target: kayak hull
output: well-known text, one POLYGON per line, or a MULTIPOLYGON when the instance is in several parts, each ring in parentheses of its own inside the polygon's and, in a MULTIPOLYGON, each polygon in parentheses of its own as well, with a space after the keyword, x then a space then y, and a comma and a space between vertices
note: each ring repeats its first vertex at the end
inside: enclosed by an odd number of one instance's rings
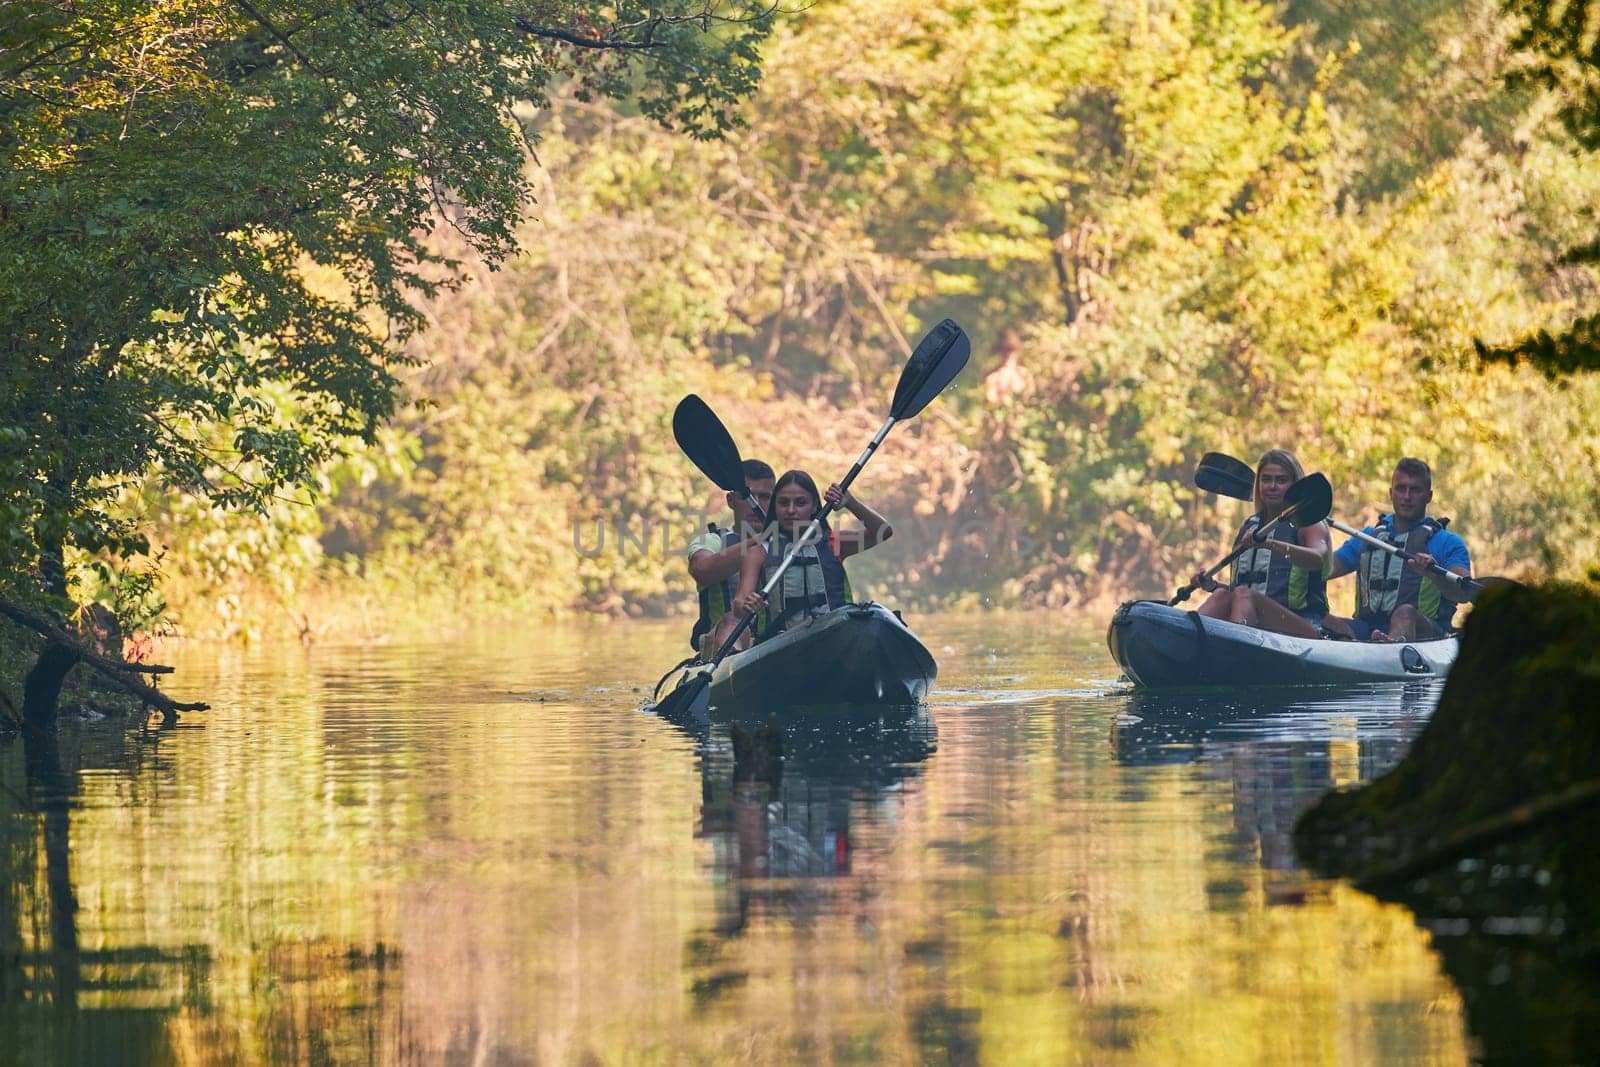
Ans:
POLYGON ((1297 638, 1198 615, 1154 601, 1131 601, 1119 606, 1107 631, 1107 644, 1114 659, 1136 686, 1152 689, 1197 686, 1310 685, 1443 679, 1455 660, 1459 641, 1454 637, 1406 643, 1375 643, 1297 638))
MULTIPOLYGON (((937 675, 937 664, 924 645, 896 614, 875 603, 853 604, 818 617, 806 626, 784 632, 746 651, 727 656, 712 673, 708 694, 710 706, 720 708, 760 706, 766 708, 826 705, 910 706, 924 701, 937 675)), ((660 691, 666 694, 707 669, 704 664, 688 664, 666 679, 660 691)))

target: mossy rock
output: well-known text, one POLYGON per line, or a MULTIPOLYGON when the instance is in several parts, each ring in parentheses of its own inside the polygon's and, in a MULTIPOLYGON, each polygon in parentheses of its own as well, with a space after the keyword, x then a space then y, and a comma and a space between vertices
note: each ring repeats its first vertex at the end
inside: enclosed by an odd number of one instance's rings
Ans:
POLYGON ((1592 589, 1565 584, 1494 592, 1472 610, 1459 656, 1434 714, 1407 756, 1389 774, 1366 787, 1325 797, 1295 827, 1300 857, 1325 874, 1351 876, 1366 889, 1409 906, 1432 932, 1446 970, 1461 991, 1482 1062, 1595 1062, 1600 1059, 1600 856, 1600 598, 1592 589))
POLYGON ((1408 860, 1466 828, 1524 804, 1600 777, 1600 595, 1575 584, 1496 590, 1475 607, 1464 630, 1460 654, 1433 715, 1404 760, 1386 776, 1359 790, 1329 795, 1303 817, 1295 830, 1300 855, 1318 867, 1357 878, 1408 860))

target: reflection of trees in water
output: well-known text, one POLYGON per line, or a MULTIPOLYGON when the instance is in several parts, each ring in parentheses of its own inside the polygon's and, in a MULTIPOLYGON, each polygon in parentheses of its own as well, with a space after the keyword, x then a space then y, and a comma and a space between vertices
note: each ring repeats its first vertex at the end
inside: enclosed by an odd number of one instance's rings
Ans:
POLYGON ((113 950, 80 947, 78 893, 73 874, 72 817, 83 745, 77 730, 53 731, 28 730, 0 756, 0 883, 0 1030, 7 1035, 0 1062, 33 1063, 60 1062, 105 1063, 140 1062, 165 1050, 165 1010, 133 1007, 85 1013, 81 1004, 110 990, 134 988, 152 970, 170 962, 153 949, 113 950))
MULTIPOLYGON (((398 960, 380 944, 375 954, 323 939, 272 942, 259 946, 250 966, 246 1006, 219 1002, 218 960, 212 945, 108 944, 104 930, 139 926, 142 918, 116 909, 126 887, 82 884, 72 849, 74 815, 80 800, 82 771, 110 771, 134 780, 146 756, 144 743, 115 723, 98 730, 68 721, 56 732, 30 732, 0 750, 0 1035, 0 1065, 62 1063, 107 1065, 157 1063, 316 1062, 351 1054, 390 1063, 409 1046, 393 995, 385 992, 397 976, 398 960), (90 937, 80 936, 83 922, 89 921, 90 937)), ((145 886, 131 897, 141 912, 182 905, 156 894, 181 894, 180 886, 145 886)), ((182 841, 165 841, 160 847, 183 848, 182 841)), ((143 882, 142 872, 129 871, 133 883, 143 882)))
POLYGON ((1229 859, 1256 864, 1267 871, 1298 871, 1302 866, 1295 854, 1292 837, 1295 821, 1327 791, 1378 777, 1402 758, 1437 698, 1437 688, 1427 685, 1381 685, 1343 691, 1312 688, 1132 693, 1113 731, 1118 762, 1129 765, 1199 762, 1211 780, 1232 784, 1234 833, 1229 859))

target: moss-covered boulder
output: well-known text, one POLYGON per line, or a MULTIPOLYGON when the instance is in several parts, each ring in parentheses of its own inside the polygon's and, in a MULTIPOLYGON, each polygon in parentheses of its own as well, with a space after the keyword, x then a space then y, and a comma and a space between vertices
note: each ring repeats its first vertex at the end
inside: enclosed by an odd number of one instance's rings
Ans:
POLYGON ((1375 894, 1409 905, 1433 934, 1445 965, 1466 999, 1469 1024, 1482 1043, 1481 1059, 1502 1062, 1600 1062, 1600 594, 1571 584, 1495 591, 1474 608, 1464 632, 1460 654, 1434 714, 1405 759, 1387 775, 1361 789, 1327 796, 1297 823, 1295 844, 1302 858, 1321 873, 1350 877, 1375 894))
MULTIPOLYGON (((1404 760, 1385 776, 1362 789, 1328 796, 1301 819, 1296 832, 1302 856, 1318 865, 1360 878, 1402 868, 1524 805, 1550 802, 1600 780, 1600 596, 1581 586, 1506 589, 1486 597, 1469 618, 1458 657, 1436 711, 1404 760)), ((1600 795, 1553 813, 1530 812, 1535 828, 1556 817, 1561 838, 1575 829, 1568 822, 1600 807, 1600 795)))

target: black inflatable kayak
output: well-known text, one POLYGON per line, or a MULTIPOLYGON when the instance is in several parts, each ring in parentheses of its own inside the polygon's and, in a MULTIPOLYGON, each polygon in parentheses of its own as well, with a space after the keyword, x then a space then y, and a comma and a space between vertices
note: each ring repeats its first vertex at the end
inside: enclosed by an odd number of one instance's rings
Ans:
MULTIPOLYGON (((937 665, 928 650, 896 614, 875 603, 852 604, 816 618, 809 624, 780 634, 744 652, 729 655, 713 672, 709 691, 710 705, 721 708, 741 706, 781 707, 846 704, 892 706, 915 705, 924 699, 937 675, 937 665)), ((657 700, 707 668, 705 663, 689 662, 669 673, 657 688, 657 700)))
POLYGON ((1107 643, 1113 657, 1134 684, 1151 689, 1207 685, 1285 685, 1422 680, 1445 677, 1457 654, 1458 641, 1455 637, 1407 643, 1373 643, 1292 637, 1202 616, 1154 601, 1131 601, 1119 606, 1107 631, 1107 643))

